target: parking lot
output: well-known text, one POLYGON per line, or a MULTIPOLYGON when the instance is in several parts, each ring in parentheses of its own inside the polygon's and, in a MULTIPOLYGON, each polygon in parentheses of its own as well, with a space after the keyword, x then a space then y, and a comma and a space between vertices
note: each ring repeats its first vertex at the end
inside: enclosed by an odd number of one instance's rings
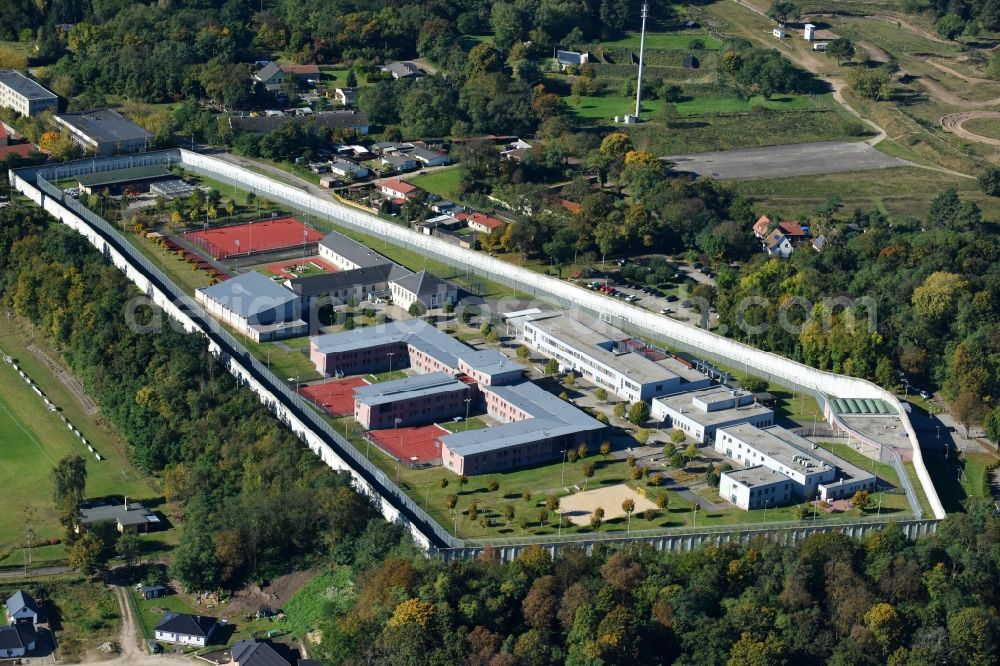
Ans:
MULTIPOLYGON (((658 295, 652 288, 639 288, 627 286, 619 280, 613 280, 609 278, 584 282, 582 286, 605 293, 609 298, 618 298, 641 308, 662 314, 678 321, 695 325, 703 325, 704 314, 698 304, 688 299, 682 286, 678 295, 658 295)), ((679 273, 697 282, 715 287, 715 279, 707 272, 702 272, 692 266, 680 266, 679 273)), ((717 314, 712 307, 708 313, 710 328, 714 328, 718 322, 717 314)))

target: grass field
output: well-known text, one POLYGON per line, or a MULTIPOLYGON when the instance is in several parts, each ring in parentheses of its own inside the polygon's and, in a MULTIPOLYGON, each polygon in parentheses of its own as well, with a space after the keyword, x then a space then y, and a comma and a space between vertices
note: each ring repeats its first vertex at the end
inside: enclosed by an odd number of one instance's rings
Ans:
POLYGON ((768 99, 758 95, 745 100, 735 96, 728 97, 724 96, 713 95, 697 97, 691 100, 676 103, 677 112, 682 116, 689 116, 719 113, 738 113, 747 112, 756 107, 760 107, 778 111, 807 109, 816 107, 816 102, 808 96, 800 95, 788 95, 778 96, 768 99))
POLYGON ((132 595, 135 607, 138 611, 139 630, 145 638, 152 638, 154 634, 154 628, 162 618, 163 612, 168 611, 197 614, 205 610, 194 608, 182 595, 172 594, 159 598, 144 600, 136 592, 134 588, 130 588, 128 593, 132 595))
POLYGON ((927 209, 931 201, 944 188, 955 187, 964 199, 970 199, 978 203, 988 218, 994 218, 999 205, 980 192, 975 180, 920 168, 898 168, 879 171, 876 178, 869 172, 832 174, 828 175, 748 181, 735 181, 727 184, 734 192, 753 198, 765 209, 778 211, 786 215, 806 216, 832 198, 839 198, 848 214, 855 208, 869 209, 878 208, 893 217, 912 214, 927 209))
MULTIPOLYGON (((19 544, 23 528, 22 507, 29 505, 37 509, 36 532, 39 540, 62 536, 57 513, 52 505, 50 471, 58 459, 78 453, 86 460, 88 473, 86 496, 125 495, 135 498, 152 497, 155 493, 146 480, 136 472, 128 461, 122 443, 99 415, 89 417, 78 400, 27 347, 30 336, 16 322, 2 318, 0 322, 0 348, 15 358, 49 398, 106 459, 98 462, 57 415, 49 412, 41 398, 33 392, 10 365, 0 362, 0 382, 5 388, 0 394, 0 505, 6 507, 0 513, 0 555, 10 561, 9 550, 19 544)), ((58 359, 58 354, 37 342, 51 359, 58 359)), ((53 551, 42 556, 58 556, 59 552, 53 551)))
POLYGON ((970 120, 964 123, 963 127, 968 131, 979 135, 997 139, 1000 139, 1000 119, 992 118, 982 118, 970 120))
MULTIPOLYGON (((645 48, 652 50, 658 49, 665 50, 689 50, 692 40, 702 40, 705 50, 720 50, 723 44, 719 39, 706 34, 689 33, 671 34, 651 34, 647 33, 645 41, 645 48)), ((640 45, 640 34, 631 34, 626 37, 612 41, 602 42, 601 46, 608 48, 622 48, 637 49, 640 45)))
MULTIPOLYGON (((462 169, 459 165, 418 175, 404 180, 429 192, 443 197, 458 203, 472 206, 471 202, 463 201, 462 195, 460 191, 460 185, 462 169)), ((491 211, 482 205, 473 206, 478 210, 491 211)))

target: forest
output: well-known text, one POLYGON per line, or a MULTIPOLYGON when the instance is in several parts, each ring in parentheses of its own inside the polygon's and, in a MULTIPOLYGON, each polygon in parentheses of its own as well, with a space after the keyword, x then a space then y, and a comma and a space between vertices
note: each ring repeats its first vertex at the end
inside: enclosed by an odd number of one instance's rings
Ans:
POLYGON ((176 332, 165 319, 159 327, 142 313, 163 315, 144 306, 134 309, 139 321, 155 329, 152 333, 130 325, 126 314, 139 292, 80 235, 53 223, 37 210, 11 206, 0 209, 0 295, 5 306, 49 338, 128 444, 129 457, 141 471, 158 478, 166 499, 180 507, 183 520, 182 539, 174 554, 173 573, 193 589, 237 586, 247 579, 261 580, 336 554, 343 561, 353 561, 356 543, 399 539, 399 530, 380 520, 368 501, 352 489, 349 475, 334 473, 261 405, 253 393, 237 386, 234 379, 207 350, 205 338, 176 332))
POLYGON ((331 664, 514 666, 648 664, 760 666, 813 663, 840 666, 954 664, 997 664, 1000 632, 998 588, 992 583, 1000 572, 1000 521, 987 503, 976 503, 941 523, 937 534, 912 543, 894 526, 858 541, 834 532, 814 535, 793 547, 761 539, 743 547, 732 544, 706 547, 692 553, 659 553, 639 544, 620 549, 597 547, 591 556, 570 547, 553 559, 541 547, 527 547, 513 563, 502 565, 488 549, 478 560, 447 563, 392 552, 382 561, 355 568, 352 588, 324 588, 316 615, 322 642, 311 651, 331 664))

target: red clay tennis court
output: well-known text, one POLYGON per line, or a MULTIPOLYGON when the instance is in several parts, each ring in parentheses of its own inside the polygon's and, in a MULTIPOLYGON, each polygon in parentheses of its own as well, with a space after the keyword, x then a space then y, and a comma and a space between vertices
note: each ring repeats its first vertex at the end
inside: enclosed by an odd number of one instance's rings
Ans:
POLYGON ((290 217, 285 217, 185 233, 185 238, 204 249, 217 259, 224 259, 230 256, 251 254, 255 253, 303 246, 304 244, 315 243, 324 238, 322 233, 308 227, 297 219, 290 217))
POLYGON ((405 463, 428 463, 441 458, 440 446, 435 446, 435 442, 440 436, 449 434, 447 430, 437 425, 413 427, 402 427, 391 429, 369 431, 367 436, 380 448, 405 463))
POLYGON ((326 261, 318 257, 310 257, 303 259, 295 259, 266 265, 267 270, 273 273, 289 279, 299 277, 305 277, 318 274, 337 272, 335 267, 326 261))
POLYGON ((299 393, 319 406, 332 416, 338 417, 354 414, 354 390, 359 387, 367 385, 367 381, 360 377, 347 378, 299 387, 299 393))

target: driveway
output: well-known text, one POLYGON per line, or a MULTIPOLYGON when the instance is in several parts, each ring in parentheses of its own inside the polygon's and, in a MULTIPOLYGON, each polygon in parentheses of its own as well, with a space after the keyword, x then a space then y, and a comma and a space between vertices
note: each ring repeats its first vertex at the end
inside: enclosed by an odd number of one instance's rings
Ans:
POLYGON ((873 170, 914 165, 910 162, 886 155, 865 142, 852 142, 830 141, 784 145, 759 148, 665 156, 661 159, 674 164, 675 171, 687 172, 719 180, 758 180, 762 179, 826 174, 852 171, 873 170))

